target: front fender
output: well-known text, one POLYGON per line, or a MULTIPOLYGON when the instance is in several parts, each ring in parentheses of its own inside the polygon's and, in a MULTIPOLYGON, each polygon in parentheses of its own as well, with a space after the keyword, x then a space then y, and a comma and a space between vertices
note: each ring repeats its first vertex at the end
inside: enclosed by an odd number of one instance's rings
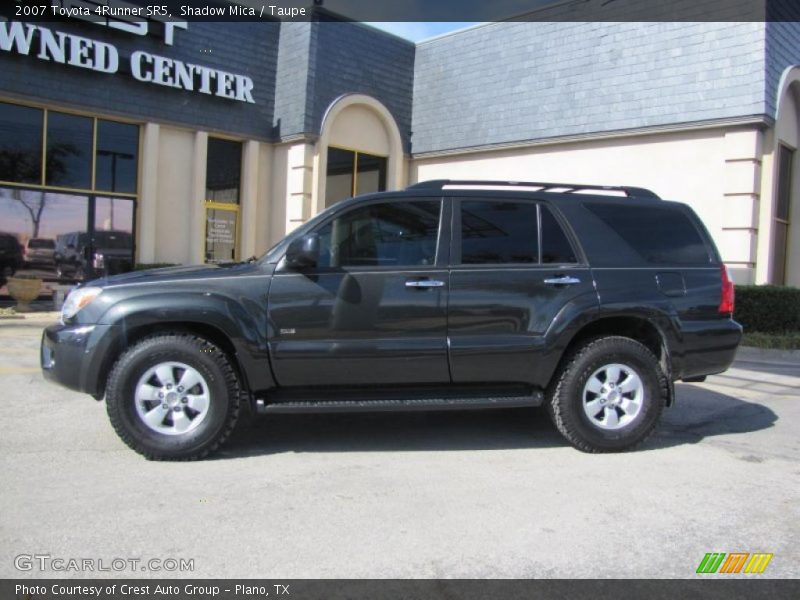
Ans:
POLYGON ((223 293, 189 289, 164 291, 138 290, 128 287, 123 292, 113 289, 105 290, 99 298, 103 303, 89 305, 98 312, 96 323, 107 327, 106 335, 111 338, 105 345, 109 350, 89 375, 98 379, 98 390, 103 388, 99 380, 107 370, 115 354, 129 346, 131 340, 140 338, 144 333, 182 329, 206 331, 210 329, 227 340, 233 349, 239 369, 245 379, 244 383, 252 391, 272 388, 275 384, 270 367, 266 337, 266 301, 262 305, 245 295, 237 297, 223 293))

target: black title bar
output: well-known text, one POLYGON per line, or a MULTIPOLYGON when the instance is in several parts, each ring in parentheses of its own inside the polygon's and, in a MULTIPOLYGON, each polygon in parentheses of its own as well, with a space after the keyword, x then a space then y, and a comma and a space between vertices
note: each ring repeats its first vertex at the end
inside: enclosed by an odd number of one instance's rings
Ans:
POLYGON ((46 21, 57 21, 67 18, 184 20, 189 21, 226 21, 259 22, 280 20, 295 21, 326 21, 347 20, 367 22, 491 22, 508 20, 527 21, 595 21, 634 22, 653 21, 688 22, 709 21, 748 22, 771 21, 777 22, 800 21, 800 2, 796 0, 432 0, 417 2, 394 0, 61 0, 12 0, 3 2, 0 14, 8 19, 46 21))

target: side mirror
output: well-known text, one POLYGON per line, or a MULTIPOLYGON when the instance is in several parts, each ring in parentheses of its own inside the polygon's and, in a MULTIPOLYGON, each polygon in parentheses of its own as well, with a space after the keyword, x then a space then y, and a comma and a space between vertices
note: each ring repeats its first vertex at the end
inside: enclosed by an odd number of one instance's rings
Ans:
POLYGON ((286 266, 292 269, 301 270, 316 267, 319 256, 319 236, 316 234, 308 234, 294 240, 290 243, 285 256, 286 266))

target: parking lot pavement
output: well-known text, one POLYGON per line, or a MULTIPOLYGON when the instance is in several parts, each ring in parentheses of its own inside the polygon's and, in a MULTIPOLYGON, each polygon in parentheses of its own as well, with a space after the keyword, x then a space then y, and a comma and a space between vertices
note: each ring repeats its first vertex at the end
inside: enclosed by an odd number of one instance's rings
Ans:
POLYGON ((542 411, 521 410, 363 415, 276 416, 243 424, 222 453, 199 463, 150 463, 128 449, 113 433, 102 402, 46 384, 39 373, 37 351, 42 322, 0 320, 0 577, 82 576, 94 573, 16 570, 13 559, 20 554, 47 554, 55 558, 94 558, 108 566, 114 558, 194 558, 194 572, 121 572, 126 576, 274 577, 692 577, 705 552, 767 552, 775 554, 763 577, 800 576, 800 361, 792 354, 767 362, 750 354, 726 373, 703 384, 677 384, 677 405, 666 412, 658 433, 638 452, 612 455, 586 455, 566 446, 542 411))

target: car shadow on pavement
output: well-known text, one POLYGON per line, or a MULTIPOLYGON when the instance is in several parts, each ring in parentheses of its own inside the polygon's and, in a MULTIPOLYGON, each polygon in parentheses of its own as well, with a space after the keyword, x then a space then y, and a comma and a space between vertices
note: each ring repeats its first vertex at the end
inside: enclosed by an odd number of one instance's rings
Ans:
MULTIPOLYGON (((221 459, 288 452, 446 451, 516 449, 569 446, 552 424, 544 409, 522 408, 518 409, 390 413, 319 414, 300 415, 282 414, 244 419, 227 444, 213 458, 221 459)), ((770 428, 777 420, 777 415, 765 406, 745 401, 695 385, 677 385, 677 401, 675 406, 666 410, 655 435, 641 446, 640 451, 657 450, 679 445, 693 444, 712 436, 744 433, 770 428)))
POLYGON ((677 384, 676 389, 676 404, 665 412, 655 435, 642 449, 656 449, 679 445, 697 443, 708 437, 733 434, 742 434, 766 429, 773 426, 779 418, 770 408, 758 403, 741 400, 729 395, 710 390, 704 387, 690 384, 677 384))

